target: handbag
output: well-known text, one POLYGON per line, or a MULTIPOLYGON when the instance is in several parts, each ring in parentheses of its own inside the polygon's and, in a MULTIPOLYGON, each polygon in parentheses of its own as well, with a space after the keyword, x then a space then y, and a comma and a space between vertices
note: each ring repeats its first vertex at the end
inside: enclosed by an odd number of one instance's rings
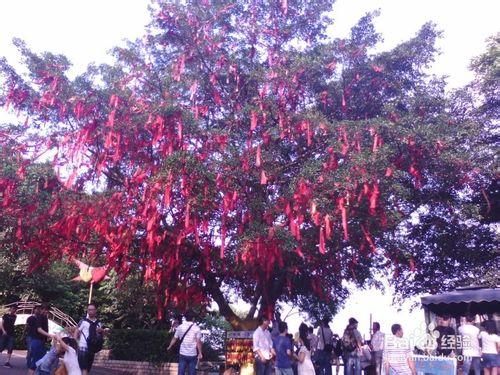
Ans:
POLYGON ((64 363, 61 363, 59 367, 58 367, 54 373, 54 375, 68 375, 68 373, 66 367, 64 363))
POLYGON ((191 325, 186 331, 183 335, 181 339, 176 342, 171 349, 171 351, 175 353, 180 351, 180 347, 183 341, 187 334, 193 326, 194 324, 193 322, 191 325))

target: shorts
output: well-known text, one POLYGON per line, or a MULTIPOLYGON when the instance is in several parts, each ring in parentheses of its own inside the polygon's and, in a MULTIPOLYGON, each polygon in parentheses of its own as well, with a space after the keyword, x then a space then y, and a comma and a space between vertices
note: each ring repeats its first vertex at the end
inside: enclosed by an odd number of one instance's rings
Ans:
POLYGON ((90 371, 94 361, 94 358, 95 354, 91 352, 88 351, 87 348, 79 348, 78 351, 78 360, 80 368, 81 369, 90 371))
POLYGON ((14 346, 14 336, 4 335, 3 334, 0 338, 0 353, 4 351, 5 349, 10 354, 12 354, 14 346))
POLYGON ((293 375, 293 369, 291 368, 280 368, 276 367, 275 370, 275 375, 293 375))
POLYGON ((500 366, 500 355, 498 354, 493 354, 483 353, 481 359, 482 357, 482 368, 492 368, 500 366))
POLYGON ((44 341, 38 339, 32 338, 29 352, 28 365, 29 369, 35 370, 37 366, 36 367, 36 362, 37 362, 46 354, 45 343, 44 341))

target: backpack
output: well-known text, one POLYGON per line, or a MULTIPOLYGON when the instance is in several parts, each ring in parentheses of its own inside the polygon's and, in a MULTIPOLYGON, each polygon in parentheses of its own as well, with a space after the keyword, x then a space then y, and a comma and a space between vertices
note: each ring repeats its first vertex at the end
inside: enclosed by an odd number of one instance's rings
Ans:
POLYGON ((351 352, 357 349, 358 345, 357 346, 357 342, 353 329, 351 329, 347 328, 344 332, 344 333, 341 339, 342 347, 343 351, 346 352, 351 352))
POLYGON ((335 356, 339 357, 341 356, 343 352, 342 347, 342 342, 340 338, 337 334, 332 337, 332 341, 333 351, 335 355, 335 356))
POLYGON ((95 354, 101 351, 104 343, 104 339, 103 335, 97 333, 97 328, 100 323, 99 319, 94 322, 89 319, 85 318, 79 323, 79 327, 83 320, 89 324, 89 336, 87 337, 82 333, 87 343, 87 347, 88 351, 95 354))

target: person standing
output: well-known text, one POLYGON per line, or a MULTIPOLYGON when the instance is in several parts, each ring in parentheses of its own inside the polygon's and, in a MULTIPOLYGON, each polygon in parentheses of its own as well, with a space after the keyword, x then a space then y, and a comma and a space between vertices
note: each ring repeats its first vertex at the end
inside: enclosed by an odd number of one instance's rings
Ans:
POLYGON ((350 318, 349 323, 346 328, 341 339, 342 345, 343 354, 344 370, 345 375, 361 375, 361 352, 363 345, 361 334, 358 330, 358 321, 354 318, 350 318))
POLYGON ((451 327, 451 317, 448 315, 442 315, 444 316, 439 316, 437 320, 438 324, 435 329, 434 332, 436 339, 437 344, 436 353, 439 356, 450 356, 454 355, 455 347, 455 337, 456 333, 453 327, 451 327))
POLYGON ((270 375, 272 370, 271 366, 272 350, 273 344, 270 331, 269 330, 270 320, 265 317, 259 317, 259 325, 253 334, 253 351, 255 355, 256 367, 256 375, 270 375))
POLYGON ((500 357, 499 353, 500 349, 500 338, 497 334, 495 321, 485 321, 485 331, 480 332, 479 338, 481 339, 482 349, 482 360, 484 372, 485 375, 497 375, 498 371, 498 367, 500 367, 500 357))
POLYGON ((288 327, 286 322, 280 321, 278 324, 279 334, 274 340, 272 349, 273 353, 276 357, 275 370, 275 375, 293 375, 292 364, 292 351, 293 349, 292 342, 288 336, 288 327))
POLYGON ((314 358, 317 350, 318 339, 317 335, 314 334, 314 329, 311 325, 311 327, 308 327, 308 333, 307 337, 310 343, 310 345, 311 357, 314 358))
POLYGON ((393 324, 391 329, 393 336, 386 338, 383 354, 384 369, 386 374, 390 374, 390 371, 396 375, 416 375, 416 368, 412 357, 412 353, 409 342, 403 338, 403 330, 400 324, 393 324))
POLYGON ((462 337, 463 349, 462 353, 464 358, 464 361, 462 367, 462 372, 464 375, 468 375, 471 368, 473 369, 475 375, 480 375, 481 369, 481 355, 479 341, 478 337, 480 333, 480 329, 473 325, 475 319, 474 316, 467 316, 465 320, 465 324, 459 327, 458 331, 462 337))
POLYGON ((271 322, 271 328, 270 326, 271 332, 271 337, 273 341, 278 335, 279 337, 279 324, 282 320, 281 319, 281 313, 278 307, 276 307, 274 314, 274 318, 271 322))
POLYGON ((338 375, 340 370, 340 359, 342 355, 342 348, 340 336, 334 333, 332 337, 333 352, 331 353, 333 354, 332 359, 332 365, 334 365, 336 370, 336 375, 338 375))
POLYGON ((28 374, 33 375, 36 368, 36 363, 46 354, 45 345, 47 338, 53 338, 53 335, 49 334, 48 329, 48 314, 50 310, 50 305, 47 303, 42 303, 40 307, 39 313, 35 315, 36 320, 33 335, 31 340, 30 351, 29 369, 28 374))
POLYGON ((374 370, 375 375, 381 375, 381 369, 382 363, 385 334, 380 331, 380 325, 378 322, 374 322, 372 326, 373 333, 371 339, 370 346, 371 344, 372 363, 374 370))
POLYGON ((83 375, 88 375, 93 365, 95 354, 96 354, 95 349, 89 346, 89 342, 96 340, 102 340, 103 333, 105 332, 100 321, 97 319, 97 305, 91 302, 87 307, 87 316, 78 323, 78 331, 75 336, 78 337, 78 362, 83 375))
POLYGON ((32 339, 36 336, 36 316, 41 313, 40 305, 36 305, 34 309, 34 313, 27 319, 25 328, 26 342, 27 351, 26 358, 27 366, 29 369, 30 365, 31 351, 30 349, 31 347, 31 343, 32 339))
POLYGON ((298 369, 298 375, 315 375, 315 371, 314 366, 312 362, 311 355, 311 349, 310 342, 308 337, 309 331, 306 325, 304 329, 299 327, 299 334, 298 343, 299 347, 298 352, 295 358, 298 362, 297 371, 298 369))
POLYGON ((171 350, 174 345, 180 340, 179 360, 178 375, 184 375, 187 369, 189 375, 196 375, 196 367, 197 361, 202 359, 202 353, 201 330, 198 325, 194 322, 195 316, 193 311, 190 310, 185 313, 185 321, 177 328, 173 337, 167 350, 171 350))
POLYGON ((333 334, 329 326, 329 318, 324 318, 320 323, 320 325, 317 331, 318 340, 317 347, 317 364, 319 368, 319 373, 323 375, 332 375, 332 366, 331 361, 333 348, 332 344, 332 340, 333 334))
POLYGON ((12 354, 14 346, 14 337, 15 335, 14 330, 15 322, 17 317, 16 313, 17 309, 17 305, 13 305, 9 308, 9 312, 3 315, 1 324, 0 325, 0 331, 1 335, 0 340, 0 354, 3 350, 7 350, 7 360, 3 367, 12 368, 10 361, 12 354))

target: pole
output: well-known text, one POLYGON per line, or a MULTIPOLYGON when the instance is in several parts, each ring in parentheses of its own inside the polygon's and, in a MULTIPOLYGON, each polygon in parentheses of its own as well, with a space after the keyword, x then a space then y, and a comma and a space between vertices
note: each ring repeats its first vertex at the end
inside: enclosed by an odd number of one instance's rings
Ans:
POLYGON ((90 288, 89 295, 88 304, 90 304, 92 300, 93 284, 92 280, 90 284, 90 288))
POLYGON ((373 326, 373 320, 372 322, 373 318, 372 313, 370 313, 370 320, 369 318, 370 323, 369 323, 370 325, 369 327, 370 339, 373 334, 372 328, 373 326))

